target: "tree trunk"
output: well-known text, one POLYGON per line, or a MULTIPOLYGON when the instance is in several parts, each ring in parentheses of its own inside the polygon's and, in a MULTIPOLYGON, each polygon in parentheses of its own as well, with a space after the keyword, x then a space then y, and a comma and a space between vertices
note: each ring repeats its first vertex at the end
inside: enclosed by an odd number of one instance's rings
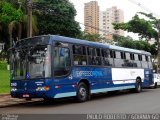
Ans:
POLYGON ((13 43, 12 38, 12 34, 13 26, 13 22, 11 22, 8 27, 9 31, 9 36, 10 44, 10 48, 11 48, 13 43))
MULTIPOLYGON (((10 44, 10 48, 12 48, 13 43, 12 38, 12 34, 13 26, 13 22, 11 22, 8 27, 9 33, 9 38, 10 44)), ((12 54, 12 50, 10 50, 9 57, 10 70, 12 70, 13 65, 12 67, 11 65, 11 61, 12 63, 11 58, 12 54)))
POLYGON ((21 39, 22 27, 21 23, 18 23, 18 40, 20 40, 21 39))
POLYGON ((29 0, 28 3, 28 22, 27 25, 28 23, 27 33, 27 37, 32 37, 32 0, 29 0))

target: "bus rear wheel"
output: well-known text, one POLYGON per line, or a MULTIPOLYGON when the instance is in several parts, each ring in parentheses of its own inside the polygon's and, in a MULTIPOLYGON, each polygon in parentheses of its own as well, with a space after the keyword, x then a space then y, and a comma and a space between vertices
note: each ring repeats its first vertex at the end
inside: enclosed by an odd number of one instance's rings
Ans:
POLYGON ((53 98, 43 98, 43 102, 46 103, 50 103, 54 102, 55 99, 53 98))
POLYGON ((154 84, 153 88, 156 89, 157 87, 157 82, 155 83, 154 84))
POLYGON ((84 102, 88 100, 89 96, 89 90, 87 86, 84 82, 80 82, 78 86, 77 93, 77 98, 78 102, 84 102))
POLYGON ((135 87, 135 91, 136 93, 140 93, 142 90, 142 86, 141 81, 142 80, 138 79, 136 81, 135 87))
POLYGON ((25 98, 26 101, 31 101, 33 99, 29 98, 25 98))

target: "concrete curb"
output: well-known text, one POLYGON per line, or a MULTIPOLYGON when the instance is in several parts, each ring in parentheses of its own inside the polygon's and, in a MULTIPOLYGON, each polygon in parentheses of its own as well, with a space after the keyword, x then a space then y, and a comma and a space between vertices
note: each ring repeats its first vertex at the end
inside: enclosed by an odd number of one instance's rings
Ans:
POLYGON ((5 94, 0 94, 0 96, 10 96, 10 94, 8 93, 3 93, 5 94))
POLYGON ((12 107, 22 105, 33 103, 40 102, 42 102, 42 100, 38 100, 26 101, 25 100, 23 101, 15 102, 11 103, 13 102, 2 104, 0 104, 0 108, 12 107))
POLYGON ((23 104, 30 103, 32 103, 43 100, 38 98, 37 100, 37 98, 30 100, 32 101, 26 101, 23 97, 22 99, 16 98, 12 98, 10 94, 0 94, 0 108, 9 107, 23 104))

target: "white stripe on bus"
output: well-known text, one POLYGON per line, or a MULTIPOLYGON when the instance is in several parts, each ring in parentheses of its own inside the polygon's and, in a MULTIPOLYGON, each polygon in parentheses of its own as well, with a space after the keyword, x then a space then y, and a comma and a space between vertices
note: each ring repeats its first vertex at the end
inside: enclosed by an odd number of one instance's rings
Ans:
POLYGON ((95 93, 104 92, 118 90, 122 90, 134 88, 136 87, 133 85, 130 86, 125 86, 117 87, 105 88, 92 90, 91 89, 91 93, 95 93))
POLYGON ((124 84, 124 83, 123 81, 120 82, 120 81, 117 82, 116 80, 126 80, 126 79, 131 80, 127 82, 127 81, 125 83, 130 83, 135 83, 135 81, 131 81, 137 78, 139 76, 141 79, 143 83, 144 77, 144 69, 136 69, 122 68, 112 68, 112 80, 114 84, 124 84))
MULTIPOLYGON (((97 89, 91 90, 91 93, 97 93, 111 91, 118 90, 122 90, 134 88, 136 87, 133 85, 130 86, 126 86, 116 87, 107 88, 97 89)), ((60 93, 56 94, 54 98, 58 98, 69 97, 76 96, 76 92, 68 92, 64 93, 60 93)))

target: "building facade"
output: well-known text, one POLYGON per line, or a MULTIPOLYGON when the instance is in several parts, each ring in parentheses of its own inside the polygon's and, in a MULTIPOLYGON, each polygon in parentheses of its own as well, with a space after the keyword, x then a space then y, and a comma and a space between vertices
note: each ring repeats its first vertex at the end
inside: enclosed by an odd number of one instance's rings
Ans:
POLYGON ((115 34, 119 35, 124 36, 124 31, 120 30, 114 30, 112 23, 119 23, 124 22, 124 12, 121 10, 116 8, 118 7, 114 6, 112 8, 108 8, 106 11, 102 11, 100 12, 99 21, 99 27, 100 29, 99 34, 103 35, 104 37, 108 38, 108 35, 110 39, 111 38, 110 36, 114 34, 115 34))
POLYGON ((98 34, 99 32, 98 27, 99 29, 99 9, 98 2, 96 1, 91 1, 87 3, 85 3, 84 8, 84 17, 85 31, 87 33, 94 34, 98 34))

